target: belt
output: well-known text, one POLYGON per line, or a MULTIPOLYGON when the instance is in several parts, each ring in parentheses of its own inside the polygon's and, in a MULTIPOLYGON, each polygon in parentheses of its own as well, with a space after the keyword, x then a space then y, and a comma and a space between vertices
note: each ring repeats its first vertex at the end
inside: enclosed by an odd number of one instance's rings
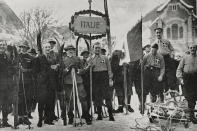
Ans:
POLYGON ((146 69, 151 70, 159 70, 160 68, 152 66, 146 66, 146 69))

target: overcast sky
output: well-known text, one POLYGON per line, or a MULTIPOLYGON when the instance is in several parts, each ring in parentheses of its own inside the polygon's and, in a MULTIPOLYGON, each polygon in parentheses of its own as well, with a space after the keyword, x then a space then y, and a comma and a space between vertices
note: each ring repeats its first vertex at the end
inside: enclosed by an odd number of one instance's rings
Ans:
MULTIPOLYGON (((111 23, 111 29, 112 35, 122 35, 131 29, 135 24, 141 17, 141 15, 143 16, 158 5, 165 2, 167 0, 108 0, 109 12, 111 23)), ((89 0, 4 0, 11 8, 18 15, 25 10, 26 10, 37 7, 47 8, 55 11, 55 16, 62 24, 66 25, 70 22, 70 18, 74 13, 74 12, 89 8, 88 1, 89 0)), ((104 11, 103 2, 105 0, 93 0, 92 5, 92 9, 101 11, 103 12, 104 11)))

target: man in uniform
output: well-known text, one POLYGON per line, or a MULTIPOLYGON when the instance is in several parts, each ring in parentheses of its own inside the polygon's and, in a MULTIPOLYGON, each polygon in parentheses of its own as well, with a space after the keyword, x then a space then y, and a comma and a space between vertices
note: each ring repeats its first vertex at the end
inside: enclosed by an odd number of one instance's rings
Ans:
POLYGON ((30 125, 31 123, 28 118, 29 111, 30 113, 31 111, 31 107, 33 96, 33 92, 32 94, 33 89, 32 68, 32 60, 35 58, 28 54, 29 46, 27 41, 26 41, 20 45, 19 46, 19 56, 20 68, 21 74, 20 72, 19 90, 19 101, 18 110, 19 120, 19 124, 23 124, 30 125))
POLYGON ((144 77, 144 88, 145 90, 149 90, 152 97, 151 101, 154 102, 156 102, 157 98, 157 95, 159 95, 162 102, 163 100, 163 89, 162 82, 165 71, 165 63, 163 57, 163 56, 158 53, 157 54, 158 46, 157 44, 153 44, 152 47, 151 52, 144 56, 143 59, 144 77))
POLYGON ((103 101, 105 100, 108 110, 109 115, 109 119, 110 121, 114 121, 114 118, 112 112, 112 88, 109 87, 112 86, 112 79, 113 75, 111 70, 111 66, 109 61, 107 57, 103 55, 101 55, 101 45, 98 41, 97 43, 95 43, 93 47, 94 49, 94 55, 92 55, 88 61, 88 62, 92 69, 92 80, 93 86, 92 84, 93 90, 92 88, 93 94, 93 100, 97 109, 98 115, 97 121, 98 120, 102 120, 102 109, 103 101))
MULTIPOLYGON (((64 71, 63 69, 64 75, 64 87, 66 102, 69 104, 67 104, 69 107, 68 112, 69 124, 73 124, 73 116, 74 118, 73 111, 74 107, 73 102, 71 95, 72 95, 73 81, 72 83, 73 79, 72 72, 71 72, 73 68, 75 69, 75 73, 77 85, 79 99, 81 103, 82 109, 83 114, 87 124, 90 125, 91 123, 91 119, 88 112, 87 105, 86 93, 83 85, 83 81, 81 75, 83 69, 82 62, 80 58, 76 56, 76 52, 74 46, 70 45, 68 46, 67 46, 65 50, 67 54, 67 58, 66 56, 63 60, 64 71)), ((63 110, 63 114, 67 114, 64 112, 67 110, 63 110)), ((63 120, 65 117, 67 116, 63 116, 63 120)))
POLYGON ((173 65, 172 59, 174 55, 174 49, 170 42, 170 41, 167 40, 162 38, 163 33, 163 29, 159 27, 155 29, 156 38, 157 38, 155 42, 154 43, 154 44, 158 44, 158 53, 159 53, 163 56, 165 63, 165 74, 163 84, 165 91, 166 93, 170 88, 172 87, 170 87, 172 83, 171 80, 171 75, 173 70, 171 68, 172 63, 173 65))
POLYGON ((151 49, 151 45, 149 44, 148 44, 143 47, 144 53, 145 55, 149 53, 151 49))
POLYGON ((195 124, 197 124, 197 120, 194 115, 194 111, 197 99, 197 87, 196 89, 197 81, 197 57, 196 53, 197 49, 196 45, 190 45, 189 48, 190 53, 189 54, 185 54, 179 64, 176 75, 177 77, 180 81, 183 86, 183 94, 188 102, 188 106, 190 113, 190 120, 195 124))
POLYGON ((11 105, 12 104, 10 98, 12 98, 11 93, 14 89, 13 88, 13 76, 14 70, 10 70, 15 66, 13 66, 10 58, 6 53, 6 48, 7 46, 5 41, 0 41, 0 108, 2 111, 2 124, 0 121, 0 128, 3 127, 11 127, 11 125, 7 122, 8 120, 9 108, 11 105))

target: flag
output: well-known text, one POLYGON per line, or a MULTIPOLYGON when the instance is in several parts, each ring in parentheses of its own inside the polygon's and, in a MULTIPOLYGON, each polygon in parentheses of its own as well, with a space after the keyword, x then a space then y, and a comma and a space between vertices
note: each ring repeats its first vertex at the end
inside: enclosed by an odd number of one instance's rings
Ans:
POLYGON ((127 34, 127 41, 128 47, 130 58, 131 63, 133 61, 135 61, 141 59, 143 54, 142 49, 142 20, 140 20, 127 34))

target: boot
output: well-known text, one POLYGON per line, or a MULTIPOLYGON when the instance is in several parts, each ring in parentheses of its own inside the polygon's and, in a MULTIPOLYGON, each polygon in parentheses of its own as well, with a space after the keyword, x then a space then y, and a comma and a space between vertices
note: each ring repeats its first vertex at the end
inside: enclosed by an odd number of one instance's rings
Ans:
POLYGON ((128 105, 128 111, 132 113, 135 111, 130 107, 132 106, 128 105))
POLYGON ((3 127, 11 127, 11 126, 7 121, 3 121, 2 126, 3 127))
POLYGON ((63 125, 66 126, 67 125, 67 121, 64 117, 63 121, 63 125))
POLYGON ((116 113, 123 113, 123 106, 119 106, 117 110, 114 110, 111 112, 116 113))
POLYGON ((38 124, 37 122, 37 127, 42 127, 42 119, 39 119, 38 124))
POLYGON ((50 125, 54 125, 54 123, 52 121, 46 120, 45 119, 44 123, 50 125))
POLYGON ((103 120, 102 115, 102 107, 98 106, 97 109, 97 111, 98 115, 97 120, 103 120))
POLYGON ((19 118, 17 126, 18 125, 22 125, 23 123, 23 118, 19 118))
POLYGON ((31 123, 27 117, 24 117, 23 122, 25 125, 31 125, 31 123))
POLYGON ((68 124, 71 125, 73 124, 73 118, 69 118, 69 120, 68 124))
POLYGON ((84 115, 84 119, 86 120, 86 124, 89 125, 93 124, 92 123, 91 115, 87 112, 85 112, 84 115))
POLYGON ((195 118, 194 112, 191 112, 190 115, 190 119, 193 124, 197 124, 197 118, 195 118))
POLYGON ((112 107, 108 107, 109 120, 110 121, 115 121, 115 120, 112 113, 112 107))
POLYGON ((0 120, 0 129, 2 127, 1 118, 0 120))
POLYGON ((29 120, 30 119, 34 119, 33 118, 31 114, 30 112, 28 115, 29 120))

